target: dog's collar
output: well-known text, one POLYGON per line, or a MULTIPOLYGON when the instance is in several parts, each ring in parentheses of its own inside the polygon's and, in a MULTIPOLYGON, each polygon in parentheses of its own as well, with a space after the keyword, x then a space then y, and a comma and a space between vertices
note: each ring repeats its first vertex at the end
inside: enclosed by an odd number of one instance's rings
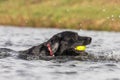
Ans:
POLYGON ((52 51, 50 43, 49 44, 48 42, 47 47, 50 53, 50 56, 54 56, 53 51, 52 51))

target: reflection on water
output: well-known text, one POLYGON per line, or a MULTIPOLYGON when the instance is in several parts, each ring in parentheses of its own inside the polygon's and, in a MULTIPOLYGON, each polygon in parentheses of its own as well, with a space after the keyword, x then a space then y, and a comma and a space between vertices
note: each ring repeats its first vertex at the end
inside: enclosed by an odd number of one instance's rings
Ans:
MULTIPOLYGON (((120 57, 120 33, 112 32, 105 32, 91 31, 73 30, 77 32, 78 32, 79 35, 86 36, 91 36, 93 39, 92 44, 87 46, 87 51, 89 54, 93 54, 96 56, 107 56, 108 58, 112 58, 111 57, 116 60, 118 60, 118 62, 112 61, 88 61, 84 61, 72 60, 65 62, 66 61, 50 60, 52 61, 36 60, 28 61, 19 59, 14 56, 0 59, 0 79, 3 80, 28 80, 26 79, 33 80, 67 80, 65 79, 74 80, 120 80, 120 75, 119 77, 120 71, 120 65, 119 61, 120 57)), ((2 27, 0 27, 0 48, 9 48, 18 51, 27 49, 35 45, 37 45, 47 40, 52 36, 57 33, 66 30, 52 29, 40 29, 22 28, 2 27)), ((15 55, 15 51, 11 54, 15 55)), ((0 51, 1 54, 4 51, 0 51)))

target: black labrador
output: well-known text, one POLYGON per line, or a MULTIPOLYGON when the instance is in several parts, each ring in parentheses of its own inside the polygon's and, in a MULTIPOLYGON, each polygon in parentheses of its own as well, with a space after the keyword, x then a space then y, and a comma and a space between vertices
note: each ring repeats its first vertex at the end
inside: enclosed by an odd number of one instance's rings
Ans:
POLYGON ((82 57, 80 56, 85 56, 86 59, 88 59, 88 57, 91 58, 92 58, 92 57, 88 55, 89 54, 84 51, 79 51, 75 49, 76 46, 85 45, 83 46, 90 44, 92 39, 91 37, 80 36, 75 32, 69 31, 65 31, 60 33, 59 33, 55 35, 47 41, 37 46, 33 46, 33 47, 27 50, 23 51, 17 51, 19 52, 10 49, 4 48, 0 48, 0 58, 9 57, 7 56, 12 56, 14 52, 15 53, 19 53, 15 56, 19 56, 17 57, 20 58, 28 60, 35 59, 39 59, 50 60, 55 58, 57 58, 55 59, 60 58, 60 56, 63 58, 67 57, 68 58, 69 56, 73 58, 76 56, 79 57, 76 59, 80 59, 82 57))
POLYGON ((33 46, 33 47, 29 49, 24 51, 20 51, 19 58, 26 59, 41 59, 47 57, 47 58, 50 57, 65 56, 87 56, 88 54, 84 51, 79 51, 75 50, 75 47, 81 45, 86 45, 90 44, 92 39, 91 37, 80 36, 75 32, 69 31, 65 31, 60 33, 59 33, 55 35, 47 41, 37 46, 33 46))

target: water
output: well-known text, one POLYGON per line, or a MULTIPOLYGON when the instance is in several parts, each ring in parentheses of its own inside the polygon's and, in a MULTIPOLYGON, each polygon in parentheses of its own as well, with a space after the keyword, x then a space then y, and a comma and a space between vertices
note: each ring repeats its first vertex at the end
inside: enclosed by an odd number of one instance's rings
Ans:
MULTIPOLYGON (((119 63, 120 57, 120 33, 114 32, 87 31, 79 30, 75 30, 73 31, 78 32, 79 35, 85 36, 89 36, 93 38, 92 44, 87 46, 87 52, 96 56, 102 55, 103 56, 111 57, 116 61, 108 61, 110 60, 104 61, 78 61, 76 60, 64 62, 59 62, 55 60, 48 61, 42 60, 36 60, 28 61, 19 59, 14 56, 15 57, 9 57, 0 59, 0 79, 3 80, 67 80, 65 79, 70 80, 120 80, 120 61, 119 63)), ((35 45, 37 45, 47 40, 52 36, 57 33, 66 30, 52 29, 41 29, 23 28, 3 27, 1 25, 0 30, 0 48, 9 48, 18 51, 27 49, 35 45)))

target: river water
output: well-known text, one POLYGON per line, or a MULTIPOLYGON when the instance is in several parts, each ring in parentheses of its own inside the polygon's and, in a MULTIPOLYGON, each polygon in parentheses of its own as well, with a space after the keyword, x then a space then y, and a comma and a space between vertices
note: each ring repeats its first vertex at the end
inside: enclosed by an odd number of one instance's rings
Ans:
MULTIPOLYGON (((22 60, 15 57, 9 57, 0 59, 0 80, 120 80, 120 37, 120 33, 118 32, 109 32, 93 31, 75 30, 71 30, 77 32, 78 32, 79 35, 85 36, 89 36, 93 39, 91 44, 87 46, 87 50, 86 51, 91 54, 93 54, 97 56, 100 55, 104 56, 111 57, 115 60, 113 61, 108 61, 110 60, 102 61, 80 61, 76 60, 64 62, 59 62, 55 60, 46 61, 44 60, 30 60, 32 61, 22 60)), ((24 50, 29 48, 35 45, 37 45, 47 40, 55 34, 62 31, 67 31, 64 29, 41 29, 25 28, 5 27, 1 26, 0 29, 0 48, 8 48, 12 49, 16 51, 24 50)))

